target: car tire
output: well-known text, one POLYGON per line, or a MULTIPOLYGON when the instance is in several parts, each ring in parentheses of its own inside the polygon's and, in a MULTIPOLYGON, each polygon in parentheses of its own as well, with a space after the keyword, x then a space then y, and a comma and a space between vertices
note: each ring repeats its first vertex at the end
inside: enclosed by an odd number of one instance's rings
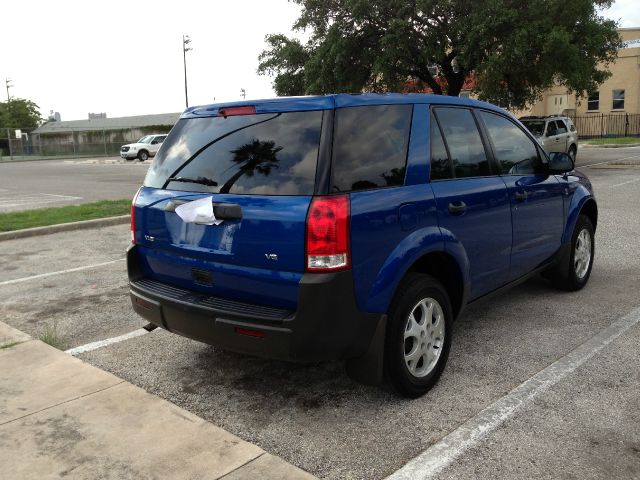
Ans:
POLYGON ((570 247, 570 251, 566 253, 557 266, 549 272, 548 276, 556 288, 568 291, 576 291, 581 289, 585 286, 589 279, 593 264, 595 249, 595 245, 594 236, 595 230, 591 221, 587 216, 581 214, 578 218, 572 236, 570 247))
POLYGON ((569 156, 575 164, 577 156, 577 147, 574 145, 572 145, 569 149, 568 154, 569 156))
POLYGON ((400 394, 409 398, 416 398, 426 393, 436 384, 446 364, 450 348, 453 316, 451 304, 447 291, 439 281, 428 275, 411 273, 405 278, 399 287, 389 309, 387 332, 385 346, 385 371, 391 382, 400 394))
POLYGON ((149 157, 148 151, 142 150, 138 152, 137 158, 141 161, 146 161, 149 157))

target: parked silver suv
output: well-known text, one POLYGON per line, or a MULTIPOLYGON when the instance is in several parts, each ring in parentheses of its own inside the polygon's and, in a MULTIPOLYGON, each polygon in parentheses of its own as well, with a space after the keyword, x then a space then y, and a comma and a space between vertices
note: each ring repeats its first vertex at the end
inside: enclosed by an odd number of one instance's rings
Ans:
POLYGON ((536 138, 540 144, 548 153, 555 152, 563 152, 568 154, 575 163, 577 152, 578 135, 575 126, 570 118, 565 116, 554 115, 545 117, 535 116, 526 116, 519 119, 522 123, 536 138))

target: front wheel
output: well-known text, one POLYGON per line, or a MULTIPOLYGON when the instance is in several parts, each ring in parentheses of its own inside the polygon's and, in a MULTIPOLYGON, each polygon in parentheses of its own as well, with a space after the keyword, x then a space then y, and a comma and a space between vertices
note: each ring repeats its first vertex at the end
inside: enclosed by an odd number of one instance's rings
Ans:
POLYGON ((138 153, 138 159, 141 161, 146 161, 149 157, 148 152, 147 152, 143 150, 138 153))
POLYGON ((571 291, 577 291, 584 287, 588 281, 592 268, 595 251, 594 230, 593 224, 588 217, 584 215, 580 215, 577 220, 572 237, 570 246, 570 250, 565 259, 561 261, 551 273, 551 277, 555 286, 564 290, 571 291))
POLYGON ((574 145, 572 145, 569 150, 568 153, 569 156, 573 162, 575 164, 577 156, 577 147, 574 145))
POLYGON ((448 294, 440 282, 428 275, 409 274, 399 288, 390 308, 385 351, 385 366, 391 382, 402 395, 413 398, 423 395, 435 385, 443 370, 447 360, 451 343, 451 325, 453 318, 452 309, 448 294))

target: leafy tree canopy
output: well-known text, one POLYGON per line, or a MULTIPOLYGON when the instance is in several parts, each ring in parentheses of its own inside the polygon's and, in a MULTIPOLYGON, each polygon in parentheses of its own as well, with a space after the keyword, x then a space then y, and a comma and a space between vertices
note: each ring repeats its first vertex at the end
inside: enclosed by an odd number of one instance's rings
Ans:
POLYGON ((458 96, 466 78, 475 76, 475 92, 483 99, 506 106, 521 107, 536 100, 545 89, 557 83, 579 93, 593 90, 611 74, 601 66, 613 60, 621 43, 615 22, 601 17, 597 10, 610 6, 613 0, 460 0, 292 0, 303 7, 294 30, 310 32, 307 43, 278 34, 265 37, 269 47, 259 57, 258 73, 276 76, 273 85, 278 95, 296 95, 370 91, 374 92, 407 91, 408 80, 414 80, 418 87, 428 86, 434 93, 458 96))
POLYGON ((28 128, 40 126, 42 120, 38 105, 29 100, 23 99, 18 99, 14 98, 9 102, 0 103, 0 127, 7 128, 28 128))

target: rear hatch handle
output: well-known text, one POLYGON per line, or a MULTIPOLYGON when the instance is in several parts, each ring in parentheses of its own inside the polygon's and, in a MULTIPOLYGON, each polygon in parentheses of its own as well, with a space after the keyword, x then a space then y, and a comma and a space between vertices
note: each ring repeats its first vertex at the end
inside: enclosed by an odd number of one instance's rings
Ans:
MULTIPOLYGON (((213 202, 213 207, 215 218, 223 220, 238 220, 242 219, 242 210, 240 204, 230 203, 225 203, 213 202)), ((175 212, 176 207, 190 202, 194 200, 172 199, 167 204, 164 209, 165 212, 175 212)))

